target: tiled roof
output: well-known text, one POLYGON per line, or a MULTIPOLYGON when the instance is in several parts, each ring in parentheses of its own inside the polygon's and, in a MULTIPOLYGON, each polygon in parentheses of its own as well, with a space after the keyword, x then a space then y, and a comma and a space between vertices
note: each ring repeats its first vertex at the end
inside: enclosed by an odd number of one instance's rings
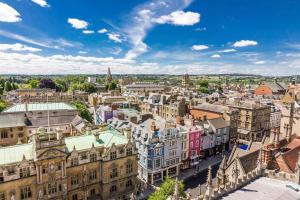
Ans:
MULTIPOLYGON (((39 111, 56 110, 75 110, 75 108, 65 103, 29 103, 28 105, 27 103, 28 111, 39 111)), ((10 113, 13 112, 25 112, 26 110, 26 104, 18 104, 9 108, 2 112, 10 113)))

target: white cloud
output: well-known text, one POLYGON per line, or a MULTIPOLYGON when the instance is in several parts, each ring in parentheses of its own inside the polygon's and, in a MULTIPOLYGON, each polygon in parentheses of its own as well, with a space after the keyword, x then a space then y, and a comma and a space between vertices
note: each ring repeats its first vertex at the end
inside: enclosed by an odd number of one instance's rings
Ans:
POLYGON ((103 33, 107 33, 108 31, 108 30, 104 28, 99 30, 98 29, 98 33, 103 34, 103 33))
POLYGON ((212 58, 218 58, 222 57, 218 54, 215 54, 210 57, 212 58))
POLYGON ((115 42, 120 43, 123 41, 120 34, 114 33, 107 33, 109 39, 115 42))
POLYGON ((242 47, 251 46, 255 46, 259 43, 257 41, 249 40, 239 40, 241 41, 237 41, 232 45, 235 47, 242 47))
POLYGON ((42 7, 50 7, 50 5, 45 1, 47 0, 33 0, 31 1, 37 4, 42 7))
POLYGON ((261 60, 259 61, 254 62, 254 64, 259 64, 257 65, 266 64, 266 61, 261 60))
POLYGON ((119 47, 117 47, 113 49, 112 48, 111 53, 115 55, 119 55, 122 51, 123 50, 119 47))
POLYGON ((133 59, 144 53, 148 51, 148 47, 144 40, 147 35, 148 31, 156 25, 158 25, 154 21, 164 15, 168 15, 173 12, 184 9, 190 5, 194 0, 163 0, 168 6, 161 4, 159 0, 152 0, 154 1, 144 3, 135 7, 131 13, 131 17, 126 24, 122 29, 128 38, 132 46, 132 48, 126 53, 125 57, 129 59, 133 59))
POLYGON ((0 44, 0 51, 22 51, 37 52, 42 50, 37 48, 27 46, 23 44, 17 43, 13 44, 0 44))
POLYGON ((82 32, 85 34, 93 34, 96 33, 92 30, 83 30, 82 32))
POLYGON ((218 52, 223 53, 227 53, 236 52, 238 50, 234 49, 225 49, 218 52))
POLYGON ((175 11, 168 15, 162 15, 161 17, 154 19, 153 18, 153 22, 161 24, 169 24, 181 26, 191 26, 199 22, 200 20, 200 14, 198 13, 187 11, 189 12, 179 11, 175 11))
POLYGON ((4 3, 0 2, 0 22, 18 22, 22 20, 21 17, 21 16, 15 9, 8 5, 4 3))
POLYGON ((78 29, 86 29, 89 24, 89 23, 83 20, 81 20, 74 18, 68 18, 68 23, 69 23, 71 24, 73 28, 78 29))
POLYGON ((2 36, 8 38, 35 45, 48 48, 55 49, 64 50, 64 47, 80 48, 82 45, 81 43, 77 42, 69 41, 62 38, 55 39, 47 38, 46 37, 42 39, 33 39, 26 37, 22 35, 17 34, 5 31, 0 29, 0 36, 2 36))
POLYGON ((87 54, 87 52, 85 51, 78 51, 79 54, 87 54))
POLYGON ((208 49, 209 47, 205 45, 194 45, 190 48, 193 50, 198 51, 208 49))
POLYGON ((196 28, 195 31, 202 32, 207 30, 207 28, 205 27, 198 27, 200 28, 196 28))

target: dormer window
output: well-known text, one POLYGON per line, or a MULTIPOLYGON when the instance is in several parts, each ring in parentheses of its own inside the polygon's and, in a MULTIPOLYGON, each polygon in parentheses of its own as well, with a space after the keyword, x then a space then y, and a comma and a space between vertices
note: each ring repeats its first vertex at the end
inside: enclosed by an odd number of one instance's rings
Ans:
POLYGON ((114 151, 115 152, 110 152, 110 159, 113 160, 117 158, 116 152, 114 151))
POLYGON ((127 148, 126 150, 126 154, 127 156, 131 156, 132 154, 132 148, 127 148))
POLYGON ((91 153, 93 154, 90 154, 90 162, 95 162, 97 159, 97 155, 95 153, 91 153))
POLYGON ((20 174, 20 178, 22 178, 30 176, 30 168, 28 167, 23 167, 25 168, 20 168, 19 172, 20 174))

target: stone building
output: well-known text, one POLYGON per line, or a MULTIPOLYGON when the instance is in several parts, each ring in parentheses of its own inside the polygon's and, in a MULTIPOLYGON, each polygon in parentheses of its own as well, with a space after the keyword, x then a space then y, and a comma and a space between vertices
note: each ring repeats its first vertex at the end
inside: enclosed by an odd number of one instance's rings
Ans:
POLYGON ((74 130, 72 124, 72 122, 78 114, 78 111, 73 107, 65 103, 28 103, 23 104, 17 104, 3 111, 0 115, 0 145, 4 146, 17 144, 18 141, 25 144, 28 140, 30 135, 40 127, 46 127, 50 131, 54 130, 58 128, 62 129, 64 136, 74 135, 74 130))
POLYGON ((189 89, 190 83, 190 79, 188 73, 187 72, 183 75, 182 80, 182 88, 189 89))
POLYGON ((236 102, 231 102, 228 106, 233 108, 238 109, 239 113, 238 122, 238 137, 240 140, 251 141, 262 141, 263 138, 270 135, 270 116, 271 110, 270 106, 261 104, 259 101, 240 101, 236 102))
POLYGON ((135 187, 137 172, 137 158, 134 146, 127 137, 113 130, 94 130, 86 135, 64 138, 61 130, 53 131, 48 132, 45 128, 40 128, 32 137, 30 143, 0 148, 0 197, 3 199, 37 199, 41 200, 46 199, 69 199, 73 200, 86 199, 98 199, 102 200, 111 199, 129 199, 130 194, 135 191, 135 187))

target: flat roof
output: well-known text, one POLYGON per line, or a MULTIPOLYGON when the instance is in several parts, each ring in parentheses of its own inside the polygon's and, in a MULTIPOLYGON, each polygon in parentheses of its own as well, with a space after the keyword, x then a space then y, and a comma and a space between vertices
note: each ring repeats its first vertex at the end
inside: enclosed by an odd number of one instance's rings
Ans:
POLYGON ((222 199, 227 200, 235 200, 239 199, 248 200, 254 200, 252 199, 259 200, 295 200, 300 199, 300 192, 298 192, 288 187, 289 185, 300 190, 300 185, 298 185, 289 181, 278 180, 265 177, 261 177, 261 178, 255 180, 250 183, 244 187, 222 198, 222 199))
MULTIPOLYGON (((76 110, 75 108, 68 104, 64 103, 29 103, 28 105, 27 103, 28 111, 39 111, 56 110, 76 110)), ((25 112, 26 110, 26 104, 16 104, 3 111, 3 112, 8 113, 21 112, 25 112)))

